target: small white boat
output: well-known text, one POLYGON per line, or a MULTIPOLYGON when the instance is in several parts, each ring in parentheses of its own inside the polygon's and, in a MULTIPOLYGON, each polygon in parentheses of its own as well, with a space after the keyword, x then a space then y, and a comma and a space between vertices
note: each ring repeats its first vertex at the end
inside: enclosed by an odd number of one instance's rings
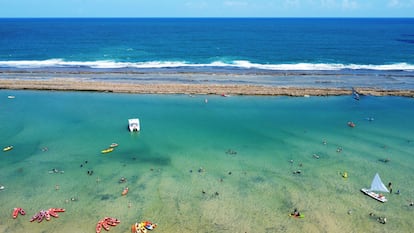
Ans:
POLYGON ((389 192, 385 185, 382 182, 380 178, 378 173, 377 172, 371 184, 371 188, 370 189, 362 188, 361 191, 362 192, 367 195, 374 199, 383 203, 387 201, 387 200, 383 194, 374 192, 374 191, 381 192, 389 192))
POLYGON ((128 120, 129 126, 128 125, 130 132, 136 132, 140 131, 140 122, 138 118, 132 118, 134 119, 130 119, 128 120))

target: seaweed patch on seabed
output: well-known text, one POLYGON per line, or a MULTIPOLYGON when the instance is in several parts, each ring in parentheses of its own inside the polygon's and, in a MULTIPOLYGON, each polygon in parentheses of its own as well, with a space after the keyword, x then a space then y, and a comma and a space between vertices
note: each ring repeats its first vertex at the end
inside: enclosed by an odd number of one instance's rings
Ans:
POLYGON ((265 228, 265 233, 283 232, 287 232, 287 227, 283 225, 276 227, 269 227, 265 228))
POLYGON ((114 195, 106 194, 102 194, 104 195, 100 195, 100 200, 108 200, 115 199, 115 196, 114 195))
POLYGON ((228 232, 229 228, 226 224, 220 223, 214 223, 215 229, 216 229, 215 232, 228 232))
POLYGON ((143 192, 146 190, 147 186, 143 183, 142 183, 138 185, 138 189, 142 191, 143 192))
POLYGON ((150 163, 154 164, 158 166, 169 166, 171 163, 171 158, 169 157, 160 156, 150 155, 146 154, 146 156, 135 156, 137 155, 131 156, 131 160, 141 163, 150 163))
POLYGON ((257 183, 264 183, 265 182, 265 178, 264 178, 260 176, 256 176, 252 178, 252 182, 257 183))
POLYGON ((169 157, 153 157, 149 158, 150 157, 146 158, 142 161, 145 162, 154 163, 154 164, 162 166, 161 165, 167 166, 171 164, 171 158, 169 157))

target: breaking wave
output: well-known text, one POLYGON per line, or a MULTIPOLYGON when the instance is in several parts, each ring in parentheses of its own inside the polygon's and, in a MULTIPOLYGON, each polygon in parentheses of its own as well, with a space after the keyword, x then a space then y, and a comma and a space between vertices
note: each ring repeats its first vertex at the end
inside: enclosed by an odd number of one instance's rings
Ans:
POLYGON ((50 59, 46 60, 33 60, 11 61, 0 61, 0 67, 3 68, 28 69, 47 68, 72 68, 109 69, 153 69, 176 68, 199 68, 242 69, 251 69, 275 71, 325 71, 348 70, 368 70, 391 71, 414 71, 414 65, 406 63, 385 64, 381 65, 349 64, 323 63, 305 63, 283 64, 263 64, 255 63, 245 60, 235 60, 230 62, 216 61, 210 63, 200 64, 191 63, 183 61, 159 61, 137 62, 120 62, 108 60, 90 61, 66 61, 62 59, 50 59))

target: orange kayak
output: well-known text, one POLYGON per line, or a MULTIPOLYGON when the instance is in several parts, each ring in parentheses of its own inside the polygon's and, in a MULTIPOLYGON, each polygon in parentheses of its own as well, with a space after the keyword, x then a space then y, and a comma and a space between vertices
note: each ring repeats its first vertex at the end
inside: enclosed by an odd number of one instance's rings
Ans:
POLYGON ((125 187, 121 194, 122 196, 123 194, 123 196, 127 194, 129 190, 127 186, 126 189, 125 187))

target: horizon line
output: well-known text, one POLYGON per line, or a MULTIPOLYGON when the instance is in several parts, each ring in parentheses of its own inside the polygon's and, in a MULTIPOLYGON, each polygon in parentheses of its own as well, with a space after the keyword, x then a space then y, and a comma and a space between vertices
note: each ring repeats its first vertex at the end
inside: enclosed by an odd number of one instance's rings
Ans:
POLYGON ((205 16, 201 17, 195 16, 196 17, 184 16, 147 16, 143 17, 129 16, 84 16, 86 17, 78 16, 37 16, 33 17, 29 16, 20 17, 22 16, 10 17, 1 17, 0 15, 0 19, 414 19, 414 16, 389 16, 385 17, 381 16, 346 16, 205 16))

